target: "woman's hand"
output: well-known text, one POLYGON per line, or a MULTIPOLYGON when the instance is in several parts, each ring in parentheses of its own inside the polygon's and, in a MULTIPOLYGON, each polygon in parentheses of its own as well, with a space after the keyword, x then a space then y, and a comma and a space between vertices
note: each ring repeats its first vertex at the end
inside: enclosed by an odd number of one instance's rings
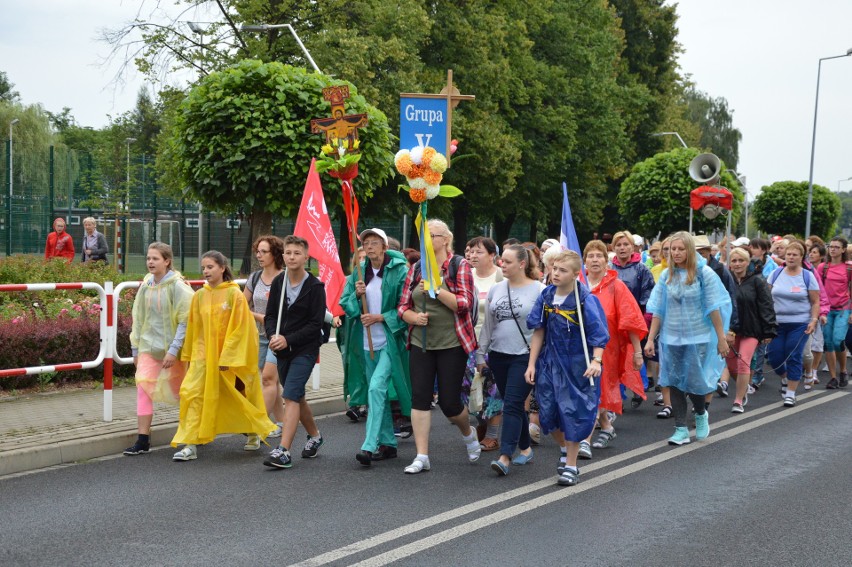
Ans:
POLYGON ((729 350, 729 346, 727 341, 724 336, 720 336, 717 340, 717 349, 718 353, 722 358, 726 358, 728 354, 729 350))
POLYGON ((646 357, 651 358, 655 356, 655 348, 653 339, 648 339, 648 340, 644 349, 644 353, 646 357))
POLYGON ((727 343, 728 341, 729 348, 735 344, 736 336, 733 332, 729 332, 726 337, 727 343))
POLYGON ((817 320, 813 319, 808 323, 806 330, 805 329, 805 334, 808 335, 812 334, 816 328, 817 320))
POLYGON ((413 326, 428 326, 428 313, 423 313, 416 313, 414 321, 413 326))
POLYGON ((602 368, 600 363, 596 360, 592 360, 583 375, 588 378, 600 377, 602 368))
POLYGON ((644 360, 642 354, 639 352, 634 352, 633 357, 633 368, 637 371, 641 370, 644 360))
MULTIPOLYGON (((820 324, 825 325, 827 322, 827 316, 823 315, 822 314, 819 318, 819 320, 820 324)), ((850 322, 852 322, 852 315, 850 315, 850 322)))
POLYGON ((269 348, 274 351, 278 351, 282 350, 287 347, 287 342, 284 336, 280 335, 274 335, 270 339, 269 344, 269 348))
POLYGON ((164 369, 168 369, 172 367, 176 361, 177 360, 176 356, 175 356, 171 354, 168 354, 164 357, 162 366, 164 369))
POLYGON ((535 385, 535 366, 529 366, 526 371, 524 375, 526 382, 531 385, 535 385))

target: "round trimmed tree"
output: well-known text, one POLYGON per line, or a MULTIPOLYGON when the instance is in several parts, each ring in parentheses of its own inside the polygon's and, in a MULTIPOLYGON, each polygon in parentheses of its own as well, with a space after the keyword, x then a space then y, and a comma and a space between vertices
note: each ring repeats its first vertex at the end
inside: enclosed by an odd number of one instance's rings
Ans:
MULTIPOLYGON (((764 187, 755 200, 752 211, 756 224, 761 231, 772 234, 795 234, 803 236, 806 227, 808 182, 780 181, 764 187)), ((841 211, 840 198, 826 187, 813 184, 811 233, 827 239, 835 234, 841 211)))

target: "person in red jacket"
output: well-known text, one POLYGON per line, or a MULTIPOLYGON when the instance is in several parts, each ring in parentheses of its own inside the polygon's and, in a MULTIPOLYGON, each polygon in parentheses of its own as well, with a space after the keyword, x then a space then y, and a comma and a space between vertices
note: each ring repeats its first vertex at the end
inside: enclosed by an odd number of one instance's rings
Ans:
POLYGON ((61 218, 56 218, 53 223, 54 232, 49 233, 46 244, 45 253, 45 258, 49 259, 57 257, 65 258, 69 264, 73 261, 75 254, 74 246, 72 237, 65 231, 66 225, 65 220, 61 218))

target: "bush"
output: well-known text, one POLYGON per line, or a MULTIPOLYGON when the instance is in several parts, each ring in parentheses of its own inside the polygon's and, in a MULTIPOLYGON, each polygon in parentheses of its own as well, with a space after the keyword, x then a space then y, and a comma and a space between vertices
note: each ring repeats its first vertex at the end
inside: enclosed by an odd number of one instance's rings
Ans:
MULTIPOLYGON (((3 347, 0 351, 0 368, 5 369, 88 361, 96 358, 99 348, 99 322, 97 318, 87 317, 72 318, 60 317, 51 321, 22 318, 15 321, 0 321, 0 343, 3 347)), ((93 369, 57 372, 51 381, 60 384, 67 384, 92 380, 99 381, 103 378, 103 365, 93 369)), ((43 375, 0 378, 0 389, 8 390, 24 388, 46 383, 43 375)), ((131 325, 130 317, 122 316, 119 320, 117 351, 126 356, 130 351, 129 336, 131 325)), ((135 373, 132 365, 114 365, 114 377, 131 377, 135 373)))

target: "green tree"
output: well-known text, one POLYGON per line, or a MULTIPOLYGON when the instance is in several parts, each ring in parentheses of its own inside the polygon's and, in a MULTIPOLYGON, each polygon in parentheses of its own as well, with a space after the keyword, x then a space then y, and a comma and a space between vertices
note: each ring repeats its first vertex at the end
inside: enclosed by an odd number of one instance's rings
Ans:
POLYGON ((713 97, 691 85, 684 92, 683 96, 685 104, 685 117, 691 122, 697 125, 702 134, 696 145, 715 154, 731 168, 736 170, 738 162, 738 147, 742 137, 741 132, 733 126, 733 111, 729 108, 727 100, 722 97, 713 97))
POLYGON ((0 71, 0 102, 12 103, 19 102, 20 96, 18 92, 14 88, 14 84, 9 79, 7 73, 0 71))
MULTIPOLYGON (((772 234, 792 234, 803 235, 806 225, 808 182, 780 181, 763 187, 750 210, 760 230, 772 234)), ((841 199, 828 188, 813 184, 811 232, 826 239, 834 235, 841 212, 841 199)))
MULTIPOLYGON (((665 235, 678 230, 686 230, 689 224, 690 192, 699 185, 690 178, 688 171, 689 164, 699 151, 693 148, 679 148, 668 152, 658 154, 635 165, 623 183, 619 195, 619 211, 628 228, 642 234, 653 235, 659 232, 665 235)), ((743 207, 743 194, 734 176, 726 171, 723 165, 720 184, 730 190, 734 194, 733 226, 737 223, 743 207)), ((724 229, 727 218, 721 215, 713 220, 706 219, 699 210, 693 212, 693 232, 708 232, 716 228, 724 229)))
MULTIPOLYGON (((168 122, 161 141, 160 158, 163 184, 174 192, 198 201, 206 208, 226 212, 234 212, 241 208, 250 213, 253 238, 270 230, 273 214, 293 218, 298 209, 312 157, 319 155, 324 138, 310 132, 310 119, 329 115, 330 109, 320 91, 327 86, 346 83, 279 63, 264 63, 254 60, 245 60, 223 71, 209 74, 192 89, 168 122)), ((360 131, 362 157, 359 167, 360 173, 354 184, 358 196, 363 200, 369 199, 390 175, 393 162, 390 133, 385 115, 368 104, 353 85, 349 85, 351 95, 347 108, 351 113, 368 113, 369 125, 360 131)), ((340 190, 326 191, 326 199, 333 205, 341 203, 340 190)))
POLYGON ((852 228, 852 191, 847 192, 842 192, 836 193, 841 203, 841 214, 838 223, 840 229, 852 228))

